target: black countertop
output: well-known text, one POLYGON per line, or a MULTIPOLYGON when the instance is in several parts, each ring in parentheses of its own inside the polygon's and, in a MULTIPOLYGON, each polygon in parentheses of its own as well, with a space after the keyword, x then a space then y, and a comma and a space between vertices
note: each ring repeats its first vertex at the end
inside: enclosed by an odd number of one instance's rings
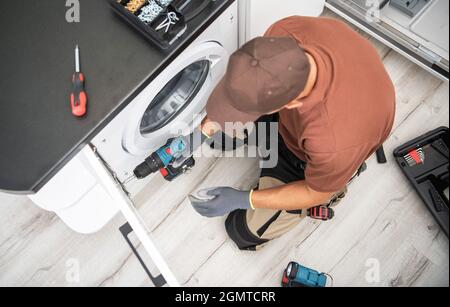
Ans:
POLYGON ((109 122, 191 42, 235 0, 216 0, 200 15, 189 23, 187 32, 169 51, 160 51, 113 12, 107 0, 81 0, 81 23, 68 23, 65 18, 67 8, 62 0, 40 0, 36 1, 5 1, 0 12, 0 94, 0 190, 8 192, 26 194, 37 192, 109 122), (78 119, 71 115, 69 99, 71 88, 71 77, 74 71, 74 50, 76 43, 81 47, 81 68, 87 79, 86 88, 89 98, 89 112, 85 118, 78 119))

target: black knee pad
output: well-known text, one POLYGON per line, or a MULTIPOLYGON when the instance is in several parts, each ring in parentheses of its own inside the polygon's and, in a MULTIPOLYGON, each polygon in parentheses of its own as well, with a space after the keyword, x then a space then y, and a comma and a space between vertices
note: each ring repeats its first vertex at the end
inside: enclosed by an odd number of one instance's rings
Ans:
POLYGON ((251 233, 246 222, 246 218, 247 210, 238 210, 231 213, 228 217, 225 222, 225 227, 228 235, 231 239, 237 246, 240 250, 255 251, 259 245, 262 245, 268 242, 268 240, 264 240, 258 237, 251 233))

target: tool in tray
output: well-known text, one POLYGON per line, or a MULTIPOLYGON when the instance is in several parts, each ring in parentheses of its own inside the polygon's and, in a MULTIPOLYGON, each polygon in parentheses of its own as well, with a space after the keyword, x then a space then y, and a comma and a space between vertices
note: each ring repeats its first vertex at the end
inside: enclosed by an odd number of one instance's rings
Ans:
POLYGON ((184 34, 187 28, 185 17, 173 4, 180 0, 108 0, 118 14, 143 34, 155 44, 162 49, 167 49, 180 37, 184 34))
POLYGON ((449 131, 447 127, 441 127, 411 141, 395 150, 394 155, 398 164, 414 188, 421 197, 447 236, 449 235, 449 138, 449 131))

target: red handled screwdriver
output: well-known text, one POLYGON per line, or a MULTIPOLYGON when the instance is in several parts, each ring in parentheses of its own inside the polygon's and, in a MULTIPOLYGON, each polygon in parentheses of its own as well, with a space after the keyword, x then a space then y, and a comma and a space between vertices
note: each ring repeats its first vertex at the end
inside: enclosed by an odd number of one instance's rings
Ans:
POLYGON ((77 117, 83 117, 87 112, 87 96, 85 90, 85 78, 84 74, 80 72, 80 62, 79 49, 78 44, 75 49, 75 72, 72 78, 73 87, 73 91, 71 94, 71 106, 73 115, 77 117))

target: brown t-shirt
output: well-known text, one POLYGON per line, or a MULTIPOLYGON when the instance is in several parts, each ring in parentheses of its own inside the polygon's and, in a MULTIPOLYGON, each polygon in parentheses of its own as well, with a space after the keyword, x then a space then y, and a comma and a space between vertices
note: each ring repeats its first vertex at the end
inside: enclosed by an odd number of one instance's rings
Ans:
POLYGON ((364 38, 341 21, 328 18, 296 17, 286 18, 272 26, 265 35, 270 37, 290 36, 296 39, 303 48, 316 60, 318 67, 318 79, 311 95, 302 100, 305 106, 292 110, 284 110, 280 112, 280 133, 289 149, 307 164, 305 176, 308 186, 319 192, 335 192, 344 188, 360 166, 379 148, 388 137, 392 129, 395 115, 395 89, 375 48, 364 38))

